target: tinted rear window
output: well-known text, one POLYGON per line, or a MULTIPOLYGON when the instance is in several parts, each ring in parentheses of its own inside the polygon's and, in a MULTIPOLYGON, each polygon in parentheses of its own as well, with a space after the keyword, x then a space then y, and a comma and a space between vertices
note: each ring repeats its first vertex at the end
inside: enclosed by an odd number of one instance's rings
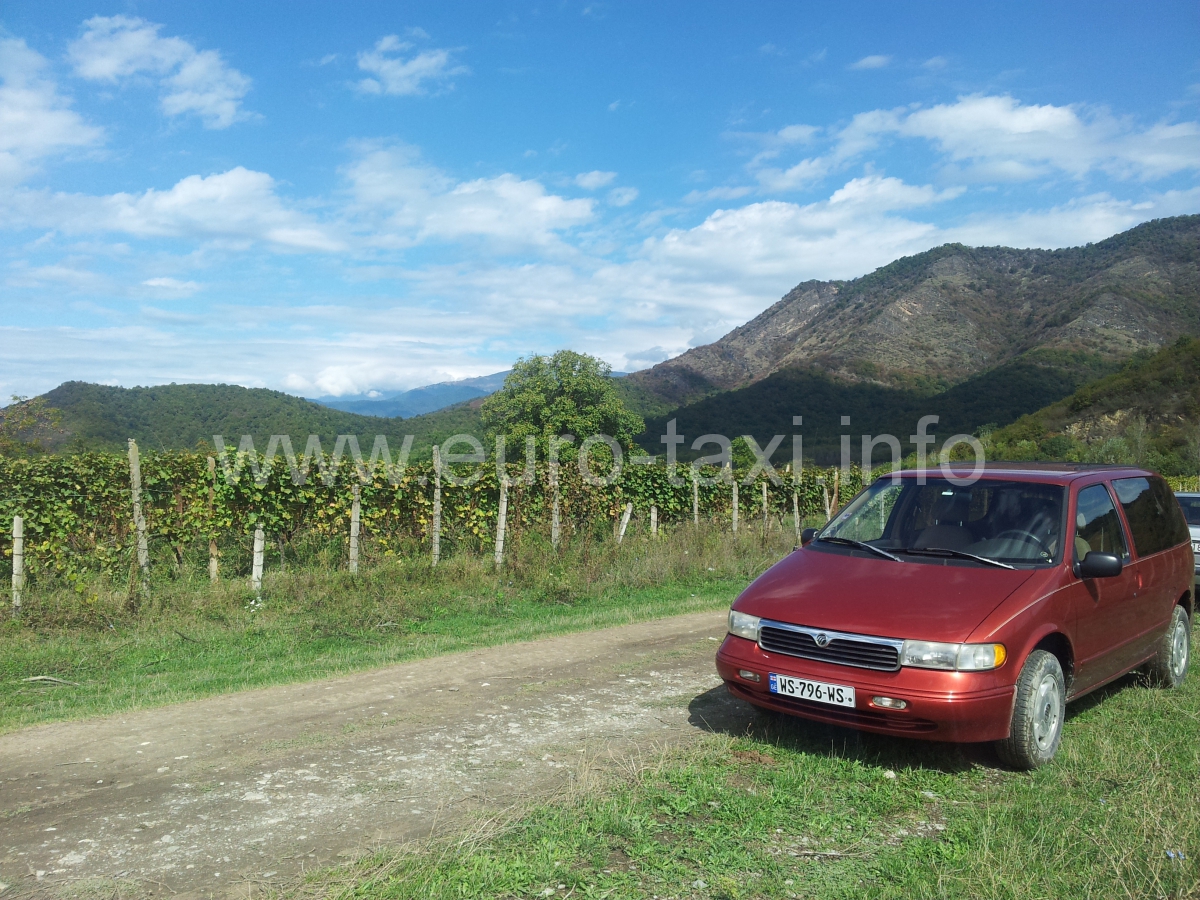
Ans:
POLYGON ((1190 497, 1180 496, 1178 499, 1184 513, 1186 520, 1189 525, 1200 526, 1200 497, 1190 497))
POLYGON ((1152 554, 1189 540, 1190 536, 1178 502, 1166 484, 1159 478, 1142 478, 1115 479, 1113 486, 1126 515, 1135 547, 1139 556, 1152 554))

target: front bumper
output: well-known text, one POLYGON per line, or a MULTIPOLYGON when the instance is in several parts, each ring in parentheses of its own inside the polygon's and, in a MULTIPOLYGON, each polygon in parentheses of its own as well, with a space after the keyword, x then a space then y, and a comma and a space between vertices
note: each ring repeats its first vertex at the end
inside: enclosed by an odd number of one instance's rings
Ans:
POLYGON ((755 642, 728 634, 717 653, 717 670, 733 695, 761 707, 810 719, 885 734, 955 742, 981 742, 1008 738, 1015 685, 1007 682, 1013 661, 989 673, 964 673, 908 668, 887 672, 831 664, 764 651, 755 642), (768 676, 771 672, 855 687, 856 707, 852 709, 779 696, 769 692, 768 676), (886 710, 872 705, 872 696, 882 696, 908 701, 905 710, 886 710), (741 668, 760 674, 761 682, 755 683, 737 675, 741 668))

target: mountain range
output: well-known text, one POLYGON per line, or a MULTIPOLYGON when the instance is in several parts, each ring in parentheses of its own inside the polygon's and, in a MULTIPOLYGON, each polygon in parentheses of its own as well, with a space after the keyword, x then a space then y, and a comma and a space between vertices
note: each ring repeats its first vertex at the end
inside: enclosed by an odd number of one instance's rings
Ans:
MULTIPOLYGON (((802 415, 806 457, 823 463, 838 459, 841 434, 894 434, 906 441, 920 415, 940 416, 933 433, 943 435, 1001 428, 1084 390, 1115 390, 1106 379, 1200 333, 1200 215, 1152 221, 1093 245, 1049 251, 948 244, 892 263, 856 280, 801 283, 769 308, 717 341, 616 381, 626 404, 648 420, 643 443, 648 452, 663 452, 658 438, 671 418, 689 441, 703 433, 751 434, 764 446, 773 434, 794 434, 793 417, 802 415)), ((204 384, 126 389, 67 383, 44 396, 64 413, 59 448, 123 445, 124 437, 144 435, 156 446, 192 446, 216 433, 289 434, 416 434, 415 456, 451 433, 479 431, 478 399, 499 386, 501 374, 373 397, 320 398, 324 405, 270 391, 204 384), (403 419, 362 413, 412 412, 455 399, 450 407, 403 419)), ((1150 421, 1157 421, 1153 393, 1139 397, 1150 421)))

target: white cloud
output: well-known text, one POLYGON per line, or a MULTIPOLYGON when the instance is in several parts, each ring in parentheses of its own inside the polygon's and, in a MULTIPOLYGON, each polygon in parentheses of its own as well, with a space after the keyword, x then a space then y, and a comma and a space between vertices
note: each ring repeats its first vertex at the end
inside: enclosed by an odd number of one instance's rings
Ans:
POLYGON ((1160 123, 1141 129, 1104 111, 1075 106, 1025 105, 1010 96, 961 96, 955 103, 914 110, 880 111, 859 115, 843 133, 840 153, 846 157, 874 145, 882 135, 890 134, 928 140, 972 178, 991 180, 1027 180, 1060 171, 1077 179, 1098 170, 1114 176, 1150 179, 1200 167, 1200 123, 1160 123))
POLYGON ((452 51, 448 49, 423 50, 407 58, 401 54, 413 48, 412 43, 401 41, 397 35, 387 35, 379 40, 371 51, 363 51, 358 54, 358 67, 376 77, 361 80, 356 84, 359 90, 367 94, 417 95, 427 93, 429 86, 453 88, 452 77, 470 72, 467 67, 453 64, 451 58, 452 51))
POLYGON ((574 180, 575 184, 587 190, 594 190, 611 184, 617 176, 617 172, 609 172, 597 170, 577 175, 574 180))
POLYGON ((543 184, 508 174, 457 183, 439 170, 421 163, 415 150, 404 146, 363 144, 359 146, 359 157, 344 171, 352 197, 351 213, 367 231, 368 240, 380 246, 404 247, 430 239, 454 240, 472 237, 490 238, 502 245, 557 245, 556 233, 592 220, 593 213, 592 199, 568 199, 547 192, 543 184))
POLYGON ((66 149, 94 145, 102 139, 102 130, 87 124, 58 92, 57 87, 46 75, 47 61, 21 39, 0 39, 0 186, 15 184, 27 176, 40 160, 66 149))
POLYGON ((202 285, 194 281, 184 281, 171 277, 155 277, 141 281, 141 284, 156 295, 167 299, 191 296, 202 289, 202 285))
POLYGON ((824 201, 803 205, 773 201, 758 202, 735 210, 717 210, 696 228, 673 231, 644 245, 648 258, 668 267, 678 277, 685 271, 692 271, 694 277, 730 282, 742 277, 748 285, 764 282, 799 281, 807 277, 854 277, 905 254, 927 248, 935 226, 892 215, 894 211, 922 207, 951 197, 928 186, 913 186, 891 177, 869 176, 850 181, 824 201))
MULTIPOLYGON (((785 130, 759 137, 766 146, 747 166, 764 191, 785 192, 811 187, 891 140, 899 138, 928 141, 944 158, 943 180, 954 181, 1014 182, 1066 175, 1078 179, 1097 172, 1120 178, 1154 179, 1189 170, 1200 170, 1200 122, 1160 122, 1148 127, 1139 127, 1129 119, 1118 119, 1105 111, 1073 106, 1025 105, 1010 96, 968 95, 951 104, 868 111, 854 115, 841 129, 832 131, 828 151, 785 167, 766 163, 782 155, 785 130)), ((817 139, 820 131, 803 126, 790 126, 807 142, 817 139)))
POLYGON ((65 233, 123 233, 142 238, 176 238, 222 242, 230 246, 246 248, 255 243, 264 243, 278 250, 328 252, 344 248, 341 242, 303 214, 287 207, 276 194, 274 180, 267 174, 238 167, 227 172, 204 177, 197 175, 186 177, 167 190, 150 189, 140 194, 120 193, 104 196, 27 191, 14 193, 8 223, 19 226, 53 227, 65 233))
POLYGON ((886 55, 870 55, 860 59, 848 67, 852 70, 867 70, 885 68, 891 61, 891 57, 886 55))
POLYGON ((829 157, 815 157, 802 160, 789 168, 763 167, 754 173, 764 190, 775 192, 785 192, 805 188, 821 180, 831 171, 832 166, 829 157))
POLYGON ((939 70, 944 68, 948 65, 948 61, 945 57, 939 56, 934 56, 922 63, 922 68, 929 70, 939 70))
POLYGON ((119 15, 110 17, 98 16, 84 21, 82 35, 68 46, 68 54, 77 74, 86 79, 114 83, 145 73, 160 79, 162 109, 169 117, 191 113, 198 116, 209 129, 223 129, 248 116, 239 105, 251 86, 250 79, 226 63, 215 50, 198 50, 189 42, 177 37, 160 37, 159 32, 162 26, 139 18, 119 15))
POLYGON ((632 203, 639 195, 638 189, 626 186, 616 188, 610 191, 607 196, 607 200, 610 205, 617 207, 623 207, 632 203))

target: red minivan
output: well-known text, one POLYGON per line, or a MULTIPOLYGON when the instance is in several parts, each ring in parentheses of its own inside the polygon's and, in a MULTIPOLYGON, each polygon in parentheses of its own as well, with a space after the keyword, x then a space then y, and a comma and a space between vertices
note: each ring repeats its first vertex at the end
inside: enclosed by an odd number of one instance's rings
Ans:
POLYGON ((733 695, 767 709, 869 731, 934 740, 995 743, 1003 761, 1026 770, 1048 762, 1058 750, 1066 703, 1139 667, 1164 688, 1181 685, 1189 665, 1194 562, 1189 532, 1178 503, 1161 476, 1138 468, 1066 464, 1007 464, 910 472, 884 476, 859 494, 819 532, 806 531, 804 544, 753 582, 731 606, 728 635, 717 653, 717 669, 733 695))

